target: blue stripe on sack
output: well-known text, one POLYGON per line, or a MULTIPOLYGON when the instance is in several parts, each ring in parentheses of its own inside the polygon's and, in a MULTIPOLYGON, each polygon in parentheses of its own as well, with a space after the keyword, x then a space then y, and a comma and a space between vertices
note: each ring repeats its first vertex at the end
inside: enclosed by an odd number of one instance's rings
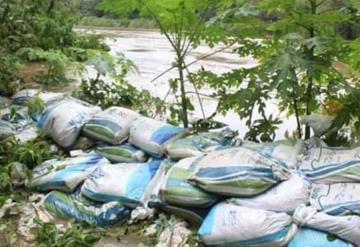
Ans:
POLYGON ((88 159, 88 158, 81 162, 75 164, 71 164, 67 166, 62 170, 56 171, 52 180, 57 181, 63 181, 67 180, 72 177, 74 177, 78 174, 83 172, 98 165, 99 161, 104 158, 100 156, 95 156, 88 159))
POLYGON ((197 177, 206 178, 216 178, 228 176, 237 176, 241 174, 255 174, 267 176, 271 178, 273 178, 273 173, 271 169, 269 168, 264 168, 248 166, 229 166, 225 167, 219 167, 201 168, 197 171, 196 175, 197 177))
POLYGON ((324 166, 326 167, 316 168, 312 170, 306 169, 301 170, 309 177, 316 177, 328 174, 334 172, 344 170, 345 168, 349 169, 357 166, 360 165, 360 160, 351 160, 353 161, 348 161, 340 163, 335 164, 331 164, 324 166))
POLYGON ((67 187, 64 181, 63 180, 59 181, 55 181, 53 180, 46 183, 44 183, 34 186, 34 188, 35 188, 42 191, 54 190, 59 189, 57 190, 62 190, 66 187, 67 187))
POLYGON ((82 193, 87 197, 93 200, 101 202, 106 202, 117 201, 130 206, 131 207, 135 207, 139 204, 139 200, 135 200, 125 196, 112 195, 94 192, 86 188, 83 188, 82 193))
POLYGON ((113 121, 107 119, 99 118, 94 118, 87 122, 87 124, 91 124, 95 125, 108 127, 110 129, 114 132, 117 132, 121 130, 122 128, 119 124, 113 121))
POLYGON ((184 131, 184 129, 182 128, 172 126, 167 124, 163 126, 153 133, 150 139, 151 142, 154 142, 161 145, 162 144, 171 138, 175 136, 184 131))
MULTIPOLYGON (((167 188, 184 188, 195 189, 193 188, 197 189, 197 188, 188 182, 187 182, 182 179, 177 179, 171 178, 167 180, 166 185, 167 188)), ((184 196, 186 196, 185 194, 184 196)))
POLYGON ((286 227, 274 233, 260 237, 255 238, 246 240, 237 241, 221 244, 215 246, 232 247, 245 246, 249 246, 261 244, 270 243, 274 242, 279 241, 284 238, 285 238, 288 233, 289 229, 289 227, 286 227))
POLYGON ((336 215, 334 216, 340 215, 344 215, 349 213, 353 213, 360 210, 360 201, 355 201, 355 202, 339 204, 335 205, 331 205, 327 206, 323 209, 324 212, 330 215, 336 215))
POLYGON ((155 175, 163 160, 161 159, 151 159, 148 163, 147 161, 148 168, 150 172, 151 178, 155 175))
POLYGON ((210 211, 204 220, 201 226, 198 231, 198 233, 201 237, 205 237, 211 235, 213 231, 213 227, 215 223, 215 219, 216 213, 218 206, 214 206, 210 211))

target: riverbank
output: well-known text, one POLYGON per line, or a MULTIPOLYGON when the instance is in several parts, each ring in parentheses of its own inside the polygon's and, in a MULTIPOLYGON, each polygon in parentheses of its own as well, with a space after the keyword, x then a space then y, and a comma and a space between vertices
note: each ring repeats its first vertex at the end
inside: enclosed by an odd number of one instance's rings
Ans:
POLYGON ((82 18, 80 22, 78 24, 79 26, 88 27, 93 27, 105 29, 112 28, 118 28, 137 29, 135 30, 142 29, 156 29, 157 27, 156 23, 154 20, 143 18, 130 19, 126 18, 114 19, 106 17, 87 16, 87 17, 82 18))

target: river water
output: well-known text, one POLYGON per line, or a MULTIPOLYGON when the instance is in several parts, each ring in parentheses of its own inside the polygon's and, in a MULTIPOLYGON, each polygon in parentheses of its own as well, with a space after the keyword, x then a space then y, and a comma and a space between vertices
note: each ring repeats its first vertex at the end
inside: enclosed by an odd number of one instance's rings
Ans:
MULTIPOLYGON (((136 65, 138 72, 132 72, 126 77, 131 83, 139 88, 148 90, 155 96, 162 98, 166 95, 169 89, 168 80, 179 77, 175 68, 153 82, 153 79, 172 66, 174 59, 174 53, 165 36, 154 30, 133 30, 111 29, 97 29, 92 30, 77 29, 80 31, 95 32, 106 36, 105 42, 111 49, 111 54, 116 57, 122 53, 136 65)), ((257 65, 256 62, 252 57, 240 57, 233 53, 233 47, 226 49, 196 63, 188 69, 193 72, 203 68, 219 74, 235 69, 243 67, 249 68, 257 65)), ((278 108, 275 101, 269 101, 267 104, 267 114, 273 113, 276 116, 280 116, 283 121, 276 133, 276 139, 282 139, 286 131, 291 132, 295 130, 296 123, 294 118, 287 118, 285 114, 279 114, 278 108)), ((225 123, 234 129, 239 130, 240 136, 243 136, 248 130, 244 120, 240 119, 237 113, 231 111, 224 115, 217 114, 215 120, 225 123)), ((188 63, 222 48, 218 46, 212 49, 203 44, 191 52, 186 61, 188 63)), ((216 111, 217 99, 206 96, 200 96, 203 103, 206 118, 216 111)), ((198 99, 196 94, 189 94, 191 101, 195 107, 195 111, 190 115, 190 119, 197 119, 202 118, 202 114, 198 99)), ((210 95, 212 91, 208 88, 203 88, 199 90, 202 94, 210 95)), ((189 82, 185 89, 192 92, 196 91, 189 82)), ((175 101, 174 95, 170 94, 167 100, 171 102, 175 101)), ((260 118, 258 114, 253 119, 260 118)))

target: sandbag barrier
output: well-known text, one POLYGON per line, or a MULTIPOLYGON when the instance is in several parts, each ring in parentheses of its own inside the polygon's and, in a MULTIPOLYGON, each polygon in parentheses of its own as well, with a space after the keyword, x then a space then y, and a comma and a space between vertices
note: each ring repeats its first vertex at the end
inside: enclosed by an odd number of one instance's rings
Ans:
POLYGON ((113 107, 103 110, 73 98, 61 94, 41 92, 37 90, 23 90, 12 97, 12 102, 18 105, 18 113, 10 117, 8 108, 10 103, 9 99, 2 99, 4 106, 0 113, 0 140, 16 134, 20 139, 20 133, 30 126, 38 128, 50 137, 62 148, 77 156, 60 160, 50 160, 35 168, 29 186, 40 192, 49 192, 44 201, 44 207, 51 213, 60 217, 105 227, 122 223, 128 219, 132 210, 137 207, 152 208, 181 217, 199 229, 198 234, 207 246, 240 246, 339 247, 360 246, 360 148, 353 149, 320 147, 312 143, 306 144, 301 141, 279 141, 272 143, 260 143, 242 142, 232 130, 226 129, 189 135, 187 130, 143 116, 126 108, 113 107), (24 105, 40 96, 46 107, 44 111, 30 117, 24 105), (85 146, 93 151, 75 151, 76 143, 85 137, 93 141, 85 146))

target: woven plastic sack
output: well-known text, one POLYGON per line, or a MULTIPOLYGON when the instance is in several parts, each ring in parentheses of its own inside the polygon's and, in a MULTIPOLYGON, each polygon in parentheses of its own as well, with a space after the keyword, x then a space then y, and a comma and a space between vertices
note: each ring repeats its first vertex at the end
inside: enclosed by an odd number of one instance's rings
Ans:
POLYGON ((189 136, 185 138, 178 139, 174 141, 169 143, 165 146, 166 154, 173 159, 181 159, 194 156, 198 156, 211 151, 227 147, 236 146, 240 145, 241 141, 235 138, 237 133, 228 129, 221 130, 223 131, 212 132, 198 133, 194 135, 189 136))
POLYGON ((99 145, 96 149, 96 153, 105 157, 112 162, 115 163, 145 162, 147 158, 145 153, 141 150, 129 144, 122 144, 120 145, 116 145, 112 146, 106 145, 99 145))
POLYGON ((165 123, 149 118, 141 117, 135 120, 130 130, 130 134, 129 143, 138 147, 149 154, 154 157, 161 157, 164 153, 163 148, 163 144, 173 138, 185 132, 183 128, 176 127, 169 124, 165 123))
POLYGON ((128 109, 120 107, 110 107, 104 111, 96 114, 84 125, 83 130, 83 134, 97 141, 102 141, 111 144, 120 144, 127 140, 129 135, 130 127, 134 120, 139 117, 139 114, 128 109))
POLYGON ((337 184, 314 184, 311 191, 310 202, 314 206, 319 210, 331 215, 344 215, 355 214, 360 215, 360 183, 339 183, 337 184))
POLYGON ((305 146, 304 142, 300 140, 296 141, 282 140, 284 141, 278 141, 271 143, 264 143, 244 142, 242 146, 256 151, 267 157, 276 159, 280 161, 285 165, 290 168, 296 169, 298 166, 298 162, 299 158, 305 151, 305 146))
POLYGON ((215 151, 203 156, 196 161, 196 170, 190 178, 198 186, 204 190, 209 192, 227 196, 254 196, 264 192, 271 187, 287 179, 290 175, 286 167, 281 166, 281 163, 258 152, 245 148, 240 147, 236 148, 231 148, 219 151, 215 151))
POLYGON ((81 190, 82 194, 93 200, 102 202, 117 201, 121 202, 124 205, 135 208, 141 204, 144 196, 146 196, 146 191, 149 184, 156 173, 162 161, 154 159, 146 163, 133 163, 105 164, 98 167, 84 183, 81 190))
POLYGON ((10 123, 6 121, 0 120, 0 140, 6 139, 6 138, 10 136, 15 135, 16 131, 16 128, 10 123))
POLYGON ((77 186, 87 178, 96 168, 102 164, 106 164, 110 162, 102 156, 94 155, 88 155, 90 156, 85 156, 73 158, 69 158, 64 160, 60 160, 54 159, 46 161, 42 164, 36 167, 33 171, 32 180, 31 178, 30 187, 40 191, 59 190, 69 192, 73 191, 77 186))
POLYGON ((237 205, 246 207, 253 208, 268 210, 278 212, 286 212, 291 213, 299 206, 303 204, 309 204, 310 184, 298 175, 294 174, 287 180, 273 187, 267 191, 257 196, 248 198, 239 198, 229 199, 229 201, 237 205))
POLYGON ((297 208, 293 215, 293 221, 300 227, 305 227, 329 233, 334 235, 359 247, 360 241, 360 216, 332 216, 321 212, 317 212, 316 207, 307 207, 303 205, 297 208))
POLYGON ((298 228, 292 221, 292 217, 284 213, 277 213, 270 211, 243 207, 228 203, 223 202, 218 204, 212 208, 202 224, 198 232, 199 236, 207 246, 224 246, 249 247, 253 246, 270 247, 284 247, 293 237, 298 232, 298 228))
POLYGON ((35 89, 23 89, 25 90, 21 90, 14 95, 12 97, 13 102, 18 105, 26 105, 31 101, 32 101, 37 97, 39 97, 45 105, 48 105, 64 98, 64 94, 60 93, 48 92, 40 92, 39 90, 35 89))
POLYGON ((191 184, 188 180, 192 174, 195 167, 193 166, 198 158, 196 157, 192 157, 185 159, 181 160, 171 167, 167 173, 160 190, 160 194, 161 198, 165 203, 170 204, 181 206, 194 207, 208 207, 212 205, 216 200, 217 196, 210 194, 191 184))
POLYGON ((161 199, 157 198, 153 198, 149 201, 148 205, 150 208, 154 208, 161 211, 165 212, 165 213, 174 215, 183 219, 190 223, 190 224, 199 228, 209 211, 209 209, 207 208, 198 208, 182 206, 181 207, 163 202, 161 199))
POLYGON ((98 203, 91 201, 83 196, 79 192, 75 192, 71 194, 67 194, 62 192, 56 191, 52 191, 45 197, 44 201, 44 205, 47 210, 58 217, 69 219, 73 219, 78 222, 103 227, 113 226, 114 225, 122 222, 127 219, 131 211, 125 207, 118 202, 98 203))
POLYGON ((53 104, 46 108, 46 109, 38 121, 38 127, 54 140, 58 145, 64 148, 68 148, 72 147, 75 143, 80 133, 83 126, 100 108, 95 107, 91 107, 85 103, 75 100, 69 99, 53 104))
POLYGON ((360 147, 352 149, 338 148, 322 147, 320 148, 314 148, 309 150, 306 154, 301 161, 300 169, 308 178, 310 180, 315 183, 323 183, 327 184, 331 183, 354 182, 360 182, 360 147))
POLYGON ((324 232, 323 232, 305 228, 304 228, 299 231, 287 246, 288 247, 349 247, 353 246, 349 244, 340 239, 331 239, 329 240, 328 236, 330 235, 324 232))

